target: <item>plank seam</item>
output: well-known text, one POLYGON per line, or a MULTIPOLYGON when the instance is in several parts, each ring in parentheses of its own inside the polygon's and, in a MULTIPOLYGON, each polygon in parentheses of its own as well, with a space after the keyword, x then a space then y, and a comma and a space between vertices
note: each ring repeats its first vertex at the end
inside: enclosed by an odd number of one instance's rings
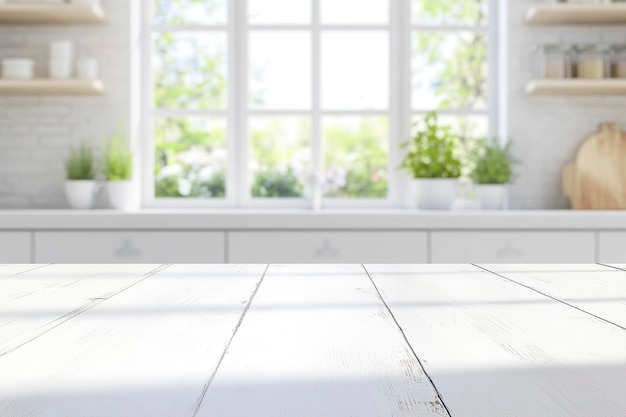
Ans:
POLYGON ((260 279, 255 288, 250 298, 250 302, 247 304, 242 313, 237 324, 234 329, 230 338, 225 345, 223 352, 214 370, 203 388, 202 392, 195 405, 192 417, 196 417, 211 384, 215 378, 220 367, 234 338, 243 322, 244 319, 260 287, 264 280, 270 265, 268 264, 262 274, 260 279))
POLYGON ((59 322, 55 325, 49 328, 20 344, 0 353, 0 358, 32 342, 51 331, 72 319, 113 297, 127 290, 149 278, 170 267, 173 264, 164 264, 145 274, 144 277, 128 286, 123 288, 116 292, 111 294, 107 299, 92 299, 91 302, 87 303, 64 315, 57 319, 59 322))
POLYGON ((43 264, 45 265, 40 265, 24 271, 10 275, 9 277, 13 277, 22 275, 45 267, 51 266, 53 264, 43 264))
POLYGON ((444 401, 441 393, 437 387, 433 380, 426 370, 422 362, 415 351, 413 347, 409 341, 402 327, 396 318, 389 306, 386 302, 381 293, 375 282, 363 263, 361 266, 367 275, 375 290, 379 298, 389 313, 400 332, 400 333, 407 344, 412 353, 416 359, 421 369, 424 374, 428 379, 445 411, 449 417, 453 416, 444 401))
POLYGON ((598 265, 604 266, 610 268, 620 271, 626 271, 626 269, 611 265, 602 263, 598 263, 598 265))
POLYGON ((546 297, 565 305, 596 318, 606 323, 614 326, 626 331, 626 327, 613 322, 602 317, 592 313, 574 305, 570 304, 563 300, 557 298, 534 288, 530 286, 523 284, 511 278, 502 275, 496 272, 487 269, 477 264, 471 264, 474 266, 484 271, 502 278, 523 287, 531 290, 546 297))

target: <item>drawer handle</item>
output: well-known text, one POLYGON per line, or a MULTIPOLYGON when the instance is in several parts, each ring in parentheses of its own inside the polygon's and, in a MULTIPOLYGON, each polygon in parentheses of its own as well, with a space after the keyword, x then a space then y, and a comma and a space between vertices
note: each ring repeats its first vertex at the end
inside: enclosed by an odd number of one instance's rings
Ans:
POLYGON ((115 251, 115 256, 123 258, 136 258, 141 256, 142 254, 141 250, 136 247, 135 246, 131 239, 127 239, 123 241, 122 246, 115 251))
POLYGON ((523 257, 524 253, 522 250, 515 247, 508 241, 504 246, 497 251, 496 255, 498 258, 509 259, 518 259, 523 257))
POLYGON ((340 252, 338 249, 333 247, 332 244, 329 240, 325 240, 322 245, 322 246, 318 248, 315 252, 315 256, 322 258, 335 258, 340 256, 340 252))

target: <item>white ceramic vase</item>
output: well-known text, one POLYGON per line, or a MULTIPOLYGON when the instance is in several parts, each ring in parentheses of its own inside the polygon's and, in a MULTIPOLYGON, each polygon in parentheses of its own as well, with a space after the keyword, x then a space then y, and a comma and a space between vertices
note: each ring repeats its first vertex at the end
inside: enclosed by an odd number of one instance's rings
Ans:
POLYGON ((123 210, 130 210, 135 208, 134 199, 134 186, 132 180, 127 180, 125 181, 108 181, 106 185, 109 202, 111 208, 123 210))
POLYGON ((477 184, 475 187, 477 197, 480 202, 483 209, 486 210, 499 210, 503 209, 508 197, 508 184, 477 184))
POLYGON ((414 180, 414 194, 418 209, 435 210, 445 210, 450 209, 457 196, 458 186, 458 179, 444 178, 422 178, 414 180))
POLYGON ((70 207, 74 209, 88 209, 92 207, 97 188, 96 186, 96 182, 92 180, 67 180, 65 183, 65 193, 67 201, 70 207))

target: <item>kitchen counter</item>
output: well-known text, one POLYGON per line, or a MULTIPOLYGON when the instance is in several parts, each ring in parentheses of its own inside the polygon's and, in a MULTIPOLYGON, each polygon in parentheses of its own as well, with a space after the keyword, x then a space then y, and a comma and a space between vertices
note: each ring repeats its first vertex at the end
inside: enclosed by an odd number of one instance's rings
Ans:
POLYGON ((232 417, 236 416, 413 417, 553 417, 626 416, 626 272, 623 265, 269 265, 0 265, 0 407, 0 415, 8 417, 62 416, 67 417, 232 417))
POLYGON ((484 230, 543 230, 626 230, 626 211, 570 211, 566 210, 516 211, 480 211, 476 212, 444 211, 382 210, 325 210, 321 211, 289 210, 145 210, 134 212, 124 212, 108 210, 90 210, 86 211, 64 210, 0 210, 0 230, 134 229, 183 230, 277 230, 294 229, 298 230, 317 229, 368 230, 404 230, 411 229, 434 230, 461 230, 465 229, 484 230))

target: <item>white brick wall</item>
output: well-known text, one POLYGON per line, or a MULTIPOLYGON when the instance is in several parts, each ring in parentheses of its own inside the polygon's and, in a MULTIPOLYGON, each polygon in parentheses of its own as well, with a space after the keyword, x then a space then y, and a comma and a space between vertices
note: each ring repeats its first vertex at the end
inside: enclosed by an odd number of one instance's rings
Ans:
MULTIPOLYGON (((103 0, 108 19, 106 25, 81 27, 53 26, 0 26, 0 57, 19 56, 34 58, 37 62, 36 73, 41 76, 45 75, 48 44, 52 39, 70 39, 76 43, 78 55, 93 56, 99 60, 101 77, 106 84, 107 92, 103 97, 0 97, 0 208, 66 208, 63 192, 63 159, 70 144, 88 140, 99 146, 104 136, 115 131, 120 123, 126 123, 130 114, 129 0, 103 0)), ((531 76, 531 47, 537 43, 590 41, 625 42, 624 27, 528 27, 523 21, 527 6, 538 0, 517 0, 509 2, 509 59, 508 68, 510 89, 508 102, 509 122, 509 136, 516 142, 516 153, 523 163, 519 168, 519 177, 511 192, 511 209, 567 208, 567 202, 560 194, 560 171, 563 165, 572 159, 579 143, 603 121, 616 121, 626 124, 626 98, 531 98, 524 94, 524 86, 531 76)))
POLYGON ((89 141, 99 148, 104 137, 116 131, 121 124, 127 125, 130 109, 129 0, 103 0, 103 6, 107 15, 107 21, 105 25, 73 26, 0 26, 0 57, 24 57, 34 59, 36 76, 47 77, 48 45, 51 40, 71 40, 75 45, 76 57, 89 56, 98 59, 100 76, 106 86, 106 94, 102 96, 84 97, 34 97, 0 96, 0 208, 67 208, 63 192, 64 170, 63 161, 70 145, 89 141))

